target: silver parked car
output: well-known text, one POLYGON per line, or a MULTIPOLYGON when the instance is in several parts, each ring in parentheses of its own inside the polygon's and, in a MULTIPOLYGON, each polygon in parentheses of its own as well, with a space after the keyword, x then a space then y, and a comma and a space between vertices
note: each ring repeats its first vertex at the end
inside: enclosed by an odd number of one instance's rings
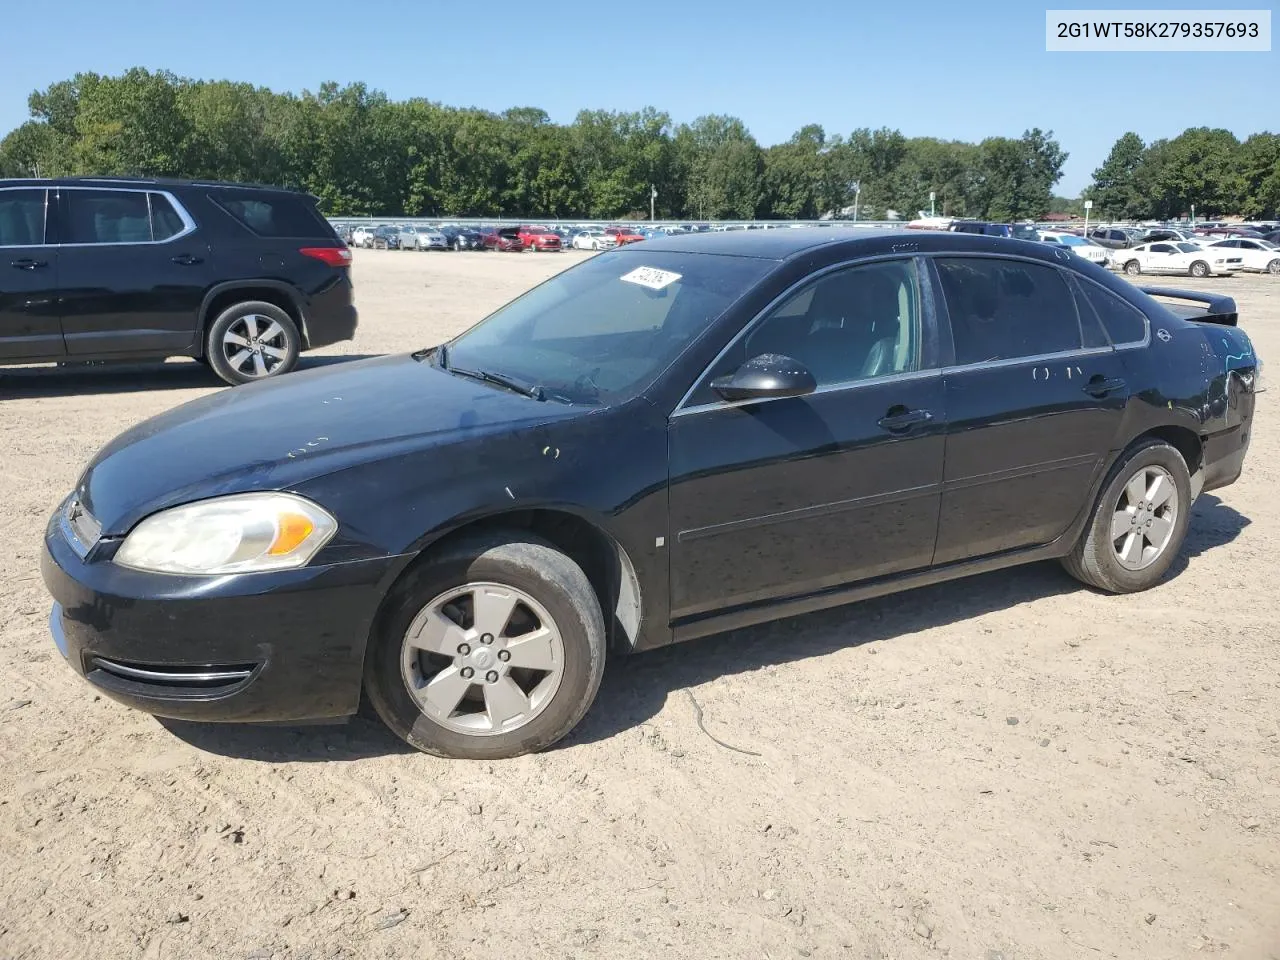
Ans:
POLYGON ((401 227, 399 233, 401 250, 412 250, 448 249, 449 245, 448 239, 435 227, 406 225, 401 227))

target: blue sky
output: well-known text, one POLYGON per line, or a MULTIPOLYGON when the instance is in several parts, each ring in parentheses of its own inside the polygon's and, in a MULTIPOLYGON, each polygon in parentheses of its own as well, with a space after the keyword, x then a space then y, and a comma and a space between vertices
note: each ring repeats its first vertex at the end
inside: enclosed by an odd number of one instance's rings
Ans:
MULTIPOLYGON (((0 134, 27 119, 27 93, 81 71, 118 72, 134 64, 193 77, 246 81, 280 90, 315 89, 323 80, 363 81, 397 99, 413 96, 498 110, 517 105, 542 107, 556 121, 568 122, 582 108, 631 109, 653 104, 680 122, 711 112, 740 116, 763 145, 780 142, 806 123, 820 123, 830 134, 886 125, 908 134, 974 140, 993 135, 1016 136, 1030 126, 1052 131, 1070 155, 1058 191, 1072 196, 1082 190, 1118 135, 1133 129, 1148 141, 1199 125, 1224 126, 1240 136, 1280 126, 1275 79, 1280 76, 1280 53, 1264 53, 1047 53, 1044 34, 1045 8, 1136 8, 1140 3, 1000 2, 874 2, 798 0, 647 0, 643 3, 486 0, 364 0, 228 0, 193 4, 140 0, 119 4, 90 0, 58 0, 55 30, 7 47, 0 61, 0 134)), ((1267 8, 1271 0, 1183 3, 1163 0, 1161 9, 1267 8)))

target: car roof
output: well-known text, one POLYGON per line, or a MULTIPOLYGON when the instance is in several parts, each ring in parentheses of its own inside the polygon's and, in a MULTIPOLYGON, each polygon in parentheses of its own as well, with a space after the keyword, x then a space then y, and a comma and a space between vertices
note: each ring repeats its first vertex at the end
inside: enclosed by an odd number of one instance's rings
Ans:
POLYGON ((847 246, 849 255, 864 256, 893 253, 946 251, 1003 252, 1052 261, 1059 257, 1051 245, 1033 241, 961 232, 891 228, 862 228, 844 227, 829 229, 813 228, 785 230, 730 231, 670 235, 628 245, 623 249, 639 253, 650 251, 716 254, 776 260, 788 260, 818 249, 839 245, 847 246))

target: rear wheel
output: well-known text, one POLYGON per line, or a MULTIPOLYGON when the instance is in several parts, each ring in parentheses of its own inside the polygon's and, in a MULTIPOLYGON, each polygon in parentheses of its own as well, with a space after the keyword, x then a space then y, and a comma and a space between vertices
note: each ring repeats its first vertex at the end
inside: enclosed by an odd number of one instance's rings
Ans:
POLYGON ((567 734, 580 720, 596 696, 605 663, 605 631, 599 603, 584 572, 575 562, 546 542, 513 531, 461 542, 427 558, 396 587, 381 615, 366 664, 365 683, 370 702, 386 725, 416 749, 439 756, 475 759, 501 759, 547 748, 567 734))
POLYGON ((1273 275, 1280 275, 1280 258, 1271 260, 1267 266, 1267 272, 1273 275))
POLYGON ((1168 443, 1152 439, 1133 447, 1112 470, 1081 539, 1062 563, 1075 578, 1099 589, 1114 593, 1136 592, 1150 588, 1163 579, 1182 545, 1189 523, 1192 500, 1189 470, 1181 454, 1168 443))
POLYGON ((1208 264, 1203 261, 1194 261, 1189 268, 1189 275, 1196 278, 1203 278, 1208 276, 1210 272, 1208 264))
POLYGON ((281 308, 266 302, 249 301, 237 304, 223 311, 209 328, 205 351, 210 367, 226 382, 235 385, 285 374, 296 365, 301 349, 301 337, 295 323, 281 308))
POLYGON ((1130 260, 1124 263, 1123 270, 1128 275, 1139 275, 1141 272, 1141 266, 1137 260, 1130 260))

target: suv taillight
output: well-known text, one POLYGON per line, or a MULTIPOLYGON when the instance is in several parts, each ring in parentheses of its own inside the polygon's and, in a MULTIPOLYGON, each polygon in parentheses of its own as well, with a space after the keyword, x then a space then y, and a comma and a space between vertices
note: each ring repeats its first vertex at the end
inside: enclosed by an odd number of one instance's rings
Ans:
POLYGON ((312 247, 300 248, 299 253, 318 260, 330 266, 337 267, 350 266, 352 259, 351 250, 344 245, 339 247, 312 247))

